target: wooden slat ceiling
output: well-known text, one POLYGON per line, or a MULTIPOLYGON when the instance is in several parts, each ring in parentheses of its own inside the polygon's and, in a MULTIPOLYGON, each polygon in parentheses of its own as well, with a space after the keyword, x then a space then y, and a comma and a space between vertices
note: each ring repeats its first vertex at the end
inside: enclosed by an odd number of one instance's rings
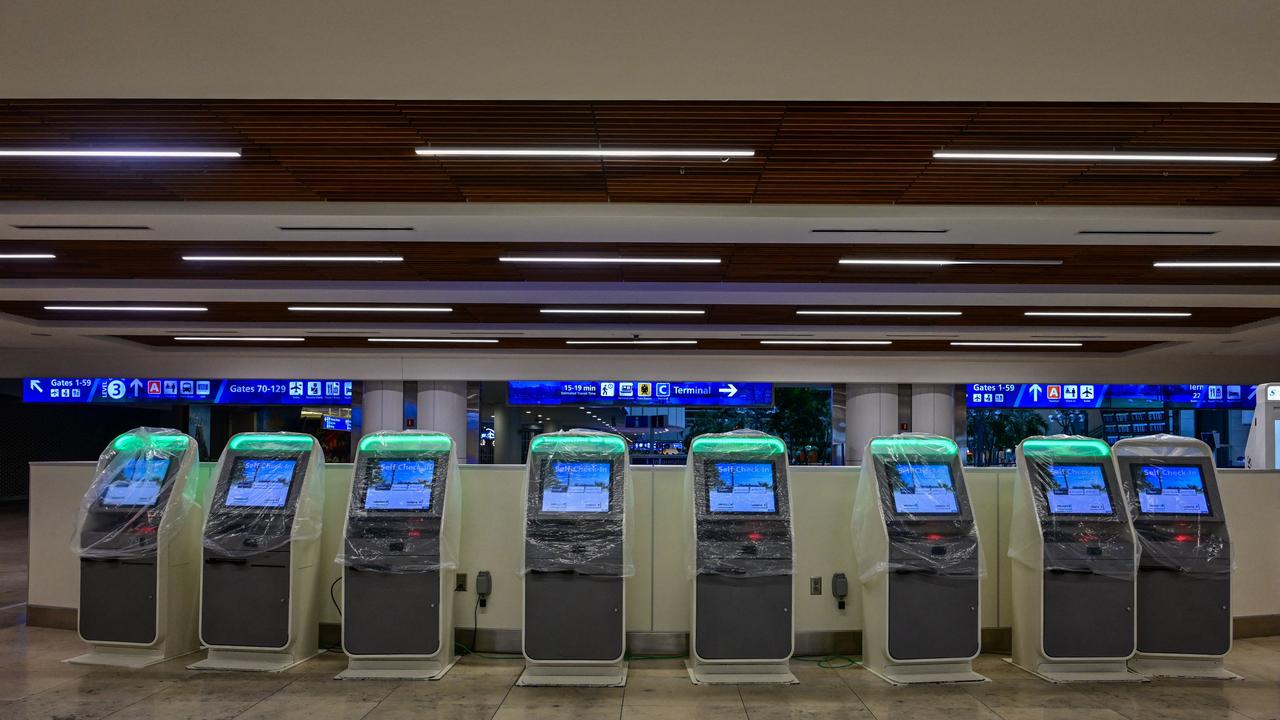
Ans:
MULTIPOLYGON (((287 350, 310 349, 340 349, 414 351, 430 352, 449 351, 464 352, 522 350, 554 350, 581 354, 612 353, 630 354, 677 351, 683 354, 693 352, 742 352, 856 354, 887 352, 948 352, 1079 353, 1123 353, 1159 344, 1152 341, 1083 341, 1081 347, 952 347, 947 340, 893 340, 893 345, 877 346, 763 346, 758 339, 700 339, 696 345, 645 346, 629 345, 567 345, 564 338, 538 337, 500 337, 498 343, 469 345, 402 343, 369 343, 368 335, 352 336, 307 336, 304 342, 200 341, 178 341, 167 335, 119 335, 113 337, 153 347, 184 348, 270 348, 287 350)), ((476 333, 467 333, 472 337, 494 337, 476 333)))
MULTIPOLYGON (((539 309, 558 305, 535 305, 519 302, 506 304, 424 303, 452 307, 452 313, 290 312, 288 306, 320 305, 325 303, 199 302, 185 303, 209 308, 203 313, 153 313, 52 311, 43 309, 45 305, 108 305, 128 303, 40 302, 0 302, 0 312, 43 322, 147 321, 173 323, 175 327, 198 328, 203 323, 299 324, 308 326, 341 324, 422 326, 435 325, 525 325, 742 326, 758 325, 791 328, 803 326, 859 328, 895 326, 1025 328, 1081 327, 1087 328, 1163 327, 1180 331, 1201 328, 1222 329, 1280 317, 1280 309, 1214 307, 1171 308, 1192 314, 1189 318, 1120 318, 1024 317, 1024 310, 1052 310, 1056 308, 969 306, 921 306, 916 309, 961 311, 961 316, 830 316, 796 315, 797 310, 834 308, 787 305, 711 305, 663 304, 656 307, 706 310, 706 315, 663 316, 636 314, 598 315, 541 314, 539 309)), ((1131 307, 1089 307, 1093 311, 1168 311, 1172 309, 1131 307)), ((846 310, 908 310, 912 307, 834 306, 846 310)), ((623 307, 597 304, 578 304, 564 307, 623 307)), ((367 303, 341 303, 361 306, 367 303)))
MULTIPOLYGON (((641 282, 853 283, 1155 285, 1274 285, 1280 273, 1272 269, 1173 269, 1152 267, 1156 260, 1280 260, 1280 248, 1262 246, 1032 245, 785 244, 576 243, 570 246, 543 243, 319 242, 234 242, 200 243, 161 241, 31 240, 5 241, 4 252, 54 252, 56 261, 0 261, 0 279, 67 279, 348 281, 641 282), (719 257, 719 265, 560 265, 499 262, 501 255, 559 255, 638 257, 719 257), (207 263, 182 261, 183 254, 217 255, 268 254, 403 255, 404 263, 207 263), (1062 260, 1062 265, 973 265, 888 267, 838 265, 842 257, 974 260, 1062 260)), ((645 304, 664 302, 662 296, 645 296, 645 304)))
POLYGON ((1196 164, 982 163, 931 160, 931 150, 976 148, 1274 151, 1280 148, 1280 104, 644 102, 237 100, 0 100, 0 147, 230 147, 244 150, 239 161, 0 160, 0 200, 395 201, 432 202, 621 202, 1146 205, 1280 205, 1280 167, 1196 164), (731 160, 441 160, 414 156, 414 147, 425 146, 696 147, 755 149, 757 157, 731 160))

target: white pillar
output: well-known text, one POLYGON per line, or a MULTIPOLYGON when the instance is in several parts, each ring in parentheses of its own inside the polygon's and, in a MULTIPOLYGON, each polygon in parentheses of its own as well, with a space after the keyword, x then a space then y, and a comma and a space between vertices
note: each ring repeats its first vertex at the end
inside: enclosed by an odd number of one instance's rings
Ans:
POLYGON ((465 463, 467 458, 467 383, 463 381, 419 381, 417 397, 418 429, 445 433, 453 437, 459 461, 465 463))
POLYGON ((402 381, 364 381, 363 386, 362 417, 362 435, 385 431, 399 431, 404 429, 404 385, 402 381))
POLYGON ((954 439, 956 435, 955 400, 954 386, 943 384, 912 384, 912 402, 911 431, 934 434, 954 439))
POLYGON ((874 437, 898 433, 898 386, 894 384, 852 384, 847 387, 846 428, 846 463, 850 465, 860 464, 866 444, 874 437))

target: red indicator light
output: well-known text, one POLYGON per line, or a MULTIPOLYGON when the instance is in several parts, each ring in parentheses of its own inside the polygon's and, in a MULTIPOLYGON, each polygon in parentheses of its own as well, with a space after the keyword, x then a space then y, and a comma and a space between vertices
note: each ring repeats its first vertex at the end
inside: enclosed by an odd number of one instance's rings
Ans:
POLYGON ((140 525, 133 529, 133 533, 148 535, 157 533, 157 527, 152 525, 140 525))
POLYGON ((929 533, 924 537, 928 540, 933 541, 937 541, 943 539, 944 535, 937 533, 929 533))
POLYGON ((748 533, 747 537, 750 541, 757 542, 763 539, 764 535, 758 532, 752 532, 748 533))
POLYGON ((1194 542, 1196 538, 1195 535, 1189 534, 1176 534, 1173 538, 1175 542, 1183 543, 1190 542, 1194 542))
POLYGON ((1098 540, 1098 536, 1096 534, 1088 533, 1083 533, 1077 536, 1078 541, 1087 543, 1090 542, 1094 542, 1098 540))
POLYGON ((418 529, 410 529, 407 533, 408 537, 413 538, 420 538, 422 534, 422 531, 418 529))

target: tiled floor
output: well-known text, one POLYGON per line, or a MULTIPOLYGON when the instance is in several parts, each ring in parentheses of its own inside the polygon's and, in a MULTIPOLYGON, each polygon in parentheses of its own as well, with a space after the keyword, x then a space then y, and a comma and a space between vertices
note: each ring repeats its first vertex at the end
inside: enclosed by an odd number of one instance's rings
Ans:
POLYGON ((12 626, 25 622, 25 605, 27 594, 27 565, 28 543, 27 509, 25 504, 3 502, 0 506, 0 628, 12 626))
POLYGON ((1227 664, 1247 679, 1233 682, 1162 680, 1140 685, 1051 685, 1011 667, 996 656, 981 656, 976 668, 993 679, 991 683, 951 687, 931 686, 891 687, 862 669, 824 669, 800 660, 792 665, 802 683, 791 687, 692 686, 678 660, 633 661, 626 689, 513 688, 522 664, 517 660, 466 658, 443 679, 435 682, 337 681, 331 678, 345 666, 345 657, 330 652, 279 675, 192 672, 184 669, 198 654, 140 671, 94 670, 60 662, 84 649, 73 632, 18 626, 0 629, 0 718, 15 720, 58 718, 62 720, 166 718, 300 720, 436 720, 557 720, 564 718, 644 720, 1120 720, 1280 720, 1280 637, 1238 641, 1227 664))

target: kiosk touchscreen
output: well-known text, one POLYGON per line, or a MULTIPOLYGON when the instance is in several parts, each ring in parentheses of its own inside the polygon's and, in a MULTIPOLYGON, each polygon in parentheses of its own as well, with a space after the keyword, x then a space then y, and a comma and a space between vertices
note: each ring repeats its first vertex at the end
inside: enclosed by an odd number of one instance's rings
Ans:
POLYGON ((457 470, 453 440, 446 434, 413 431, 374 433, 360 439, 348 504, 343 545, 336 559, 343 567, 342 644, 350 662, 339 678, 439 679, 455 663, 452 612, 460 517, 460 492, 453 486, 457 470))
POLYGON ((786 447, 780 439, 757 432, 743 431, 725 434, 700 436, 691 442, 686 475, 686 497, 689 503, 688 524, 692 602, 689 673, 694 683, 796 683, 788 664, 793 648, 793 548, 790 495, 786 447))
POLYGON ((980 545, 956 444, 948 438, 923 435, 904 435, 871 439, 866 450, 852 518, 862 591, 863 665, 891 683, 982 681, 987 679, 972 671, 972 660, 980 651, 980 545))
POLYGON ((318 653, 316 592, 324 493, 324 460, 318 442, 309 435, 286 433, 244 433, 232 436, 220 459, 213 479, 214 487, 203 535, 204 547, 201 580, 200 639, 210 649, 207 659, 190 666, 194 669, 281 671, 318 653))
POLYGON ((72 548, 80 559, 79 635, 93 650, 67 662, 79 664, 143 667, 195 651, 199 647, 196 620, 200 540, 204 491, 196 471, 196 444, 190 437, 175 430, 140 428, 116 437, 100 457, 94 481, 82 501, 72 548))
POLYGON ((1223 658, 1232 646, 1231 585, 1232 567, 1230 540, 1215 471, 1212 451, 1205 443, 1190 438, 1164 435, 1121 440, 1113 447, 1137 539, 1142 549, 1137 576, 1137 653, 1129 667, 1146 675, 1230 679, 1239 677, 1223 668, 1223 658))
POLYGON ((1009 548, 1012 565, 1013 625, 1013 663, 1053 682, 1081 680, 1142 680, 1142 676, 1129 672, 1125 663, 1135 653, 1136 543, 1110 448, 1100 439, 1065 437, 1027 438, 1016 451, 1018 477, 1015 482, 1009 548))
POLYGON ((625 685, 625 577, 634 573, 628 545, 627 508, 631 502, 627 442, 619 436, 583 430, 538 435, 531 442, 527 467, 523 548, 523 615, 522 650, 527 665, 518 685, 575 685, 618 686, 625 685))

